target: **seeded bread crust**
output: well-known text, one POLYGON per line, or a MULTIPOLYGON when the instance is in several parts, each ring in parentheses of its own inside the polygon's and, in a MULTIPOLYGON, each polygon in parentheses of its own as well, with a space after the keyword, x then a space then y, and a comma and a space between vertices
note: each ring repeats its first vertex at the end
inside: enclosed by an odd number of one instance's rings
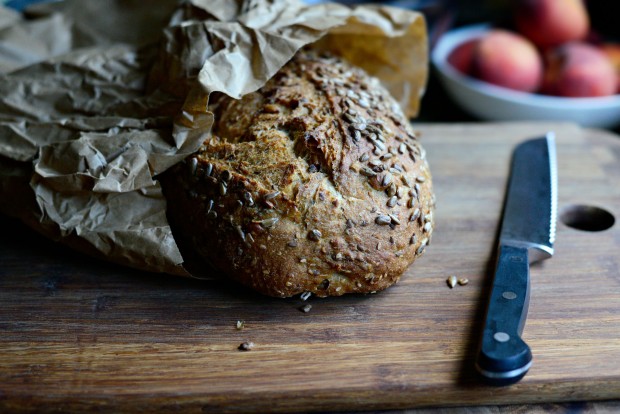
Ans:
POLYGON ((422 254, 432 235, 434 199, 430 174, 424 151, 399 106, 375 78, 335 57, 303 52, 298 55, 261 89, 238 101, 221 95, 209 106, 215 115, 212 137, 199 150, 162 177, 173 233, 188 254, 194 254, 227 276, 266 295, 284 297, 306 292, 321 296, 376 292, 396 282, 411 263, 422 254))

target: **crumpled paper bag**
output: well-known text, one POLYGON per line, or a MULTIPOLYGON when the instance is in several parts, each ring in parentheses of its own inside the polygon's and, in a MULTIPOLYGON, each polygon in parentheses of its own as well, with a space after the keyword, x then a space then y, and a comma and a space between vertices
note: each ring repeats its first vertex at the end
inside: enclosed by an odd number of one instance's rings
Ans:
POLYGON ((166 204, 156 176, 195 151, 207 139, 214 116, 206 110, 210 93, 223 92, 236 99, 261 87, 300 49, 308 45, 341 55, 379 78, 391 91, 408 115, 415 115, 425 86, 428 68, 425 21, 420 13, 379 6, 348 7, 336 4, 307 5, 296 0, 206 0, 145 2, 133 0, 68 0, 35 6, 24 16, 0 8, 0 68, 6 72, 0 79, 0 211, 19 217, 42 234, 93 255, 140 269, 188 276, 165 214, 166 204))

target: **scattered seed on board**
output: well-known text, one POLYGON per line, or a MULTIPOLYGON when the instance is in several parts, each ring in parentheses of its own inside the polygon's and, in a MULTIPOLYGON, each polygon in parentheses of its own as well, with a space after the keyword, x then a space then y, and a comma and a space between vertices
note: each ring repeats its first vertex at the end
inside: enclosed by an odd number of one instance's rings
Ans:
POLYGON ((305 304, 299 308, 299 310, 305 313, 309 313, 312 308, 312 305, 310 304, 305 304))
POLYGON ((463 286, 468 284, 469 282, 470 281, 466 278, 459 278, 457 282, 459 285, 463 286))
POLYGON ((236 329, 239 330, 243 329, 245 326, 245 322, 241 320, 238 320, 236 323, 236 329))
POLYGON ((243 351, 249 351, 254 348, 254 343, 252 342, 244 342, 239 345, 238 350, 243 351))
POLYGON ((310 297, 312 293, 310 291, 306 291, 300 295, 300 299, 304 301, 305 301, 310 297))
POLYGON ((447 280, 447 283, 450 288, 454 288, 456 286, 457 282, 457 277, 453 275, 451 276, 449 276, 447 280))

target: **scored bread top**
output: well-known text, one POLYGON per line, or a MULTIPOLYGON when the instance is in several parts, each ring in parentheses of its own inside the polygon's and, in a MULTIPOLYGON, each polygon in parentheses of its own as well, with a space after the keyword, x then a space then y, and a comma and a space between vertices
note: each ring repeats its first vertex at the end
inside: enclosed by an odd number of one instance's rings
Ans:
POLYGON ((209 108, 216 116, 211 136, 197 152, 166 174, 162 182, 169 205, 169 218, 183 251, 188 249, 227 276, 267 295, 285 297, 308 291, 320 296, 373 292, 384 289, 394 283, 428 244, 432 233, 434 200, 430 173, 424 152, 400 107, 376 79, 336 57, 306 51, 299 53, 260 90, 235 100, 223 95, 213 97, 209 108))

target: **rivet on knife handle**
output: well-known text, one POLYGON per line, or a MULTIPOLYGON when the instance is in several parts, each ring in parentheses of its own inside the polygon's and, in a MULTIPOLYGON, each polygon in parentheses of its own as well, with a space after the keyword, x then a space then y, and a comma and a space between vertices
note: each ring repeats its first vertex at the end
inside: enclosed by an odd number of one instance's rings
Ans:
POLYGON ((510 177, 504 208, 499 244, 497 265, 490 297, 480 346, 476 361, 476 370, 494 385, 507 385, 519 381, 528 371, 532 363, 532 352, 521 336, 528 312, 530 283, 529 264, 552 256, 555 236, 555 226, 557 203, 557 177, 554 133, 549 133, 544 137, 527 141, 517 146, 513 154, 510 177))

